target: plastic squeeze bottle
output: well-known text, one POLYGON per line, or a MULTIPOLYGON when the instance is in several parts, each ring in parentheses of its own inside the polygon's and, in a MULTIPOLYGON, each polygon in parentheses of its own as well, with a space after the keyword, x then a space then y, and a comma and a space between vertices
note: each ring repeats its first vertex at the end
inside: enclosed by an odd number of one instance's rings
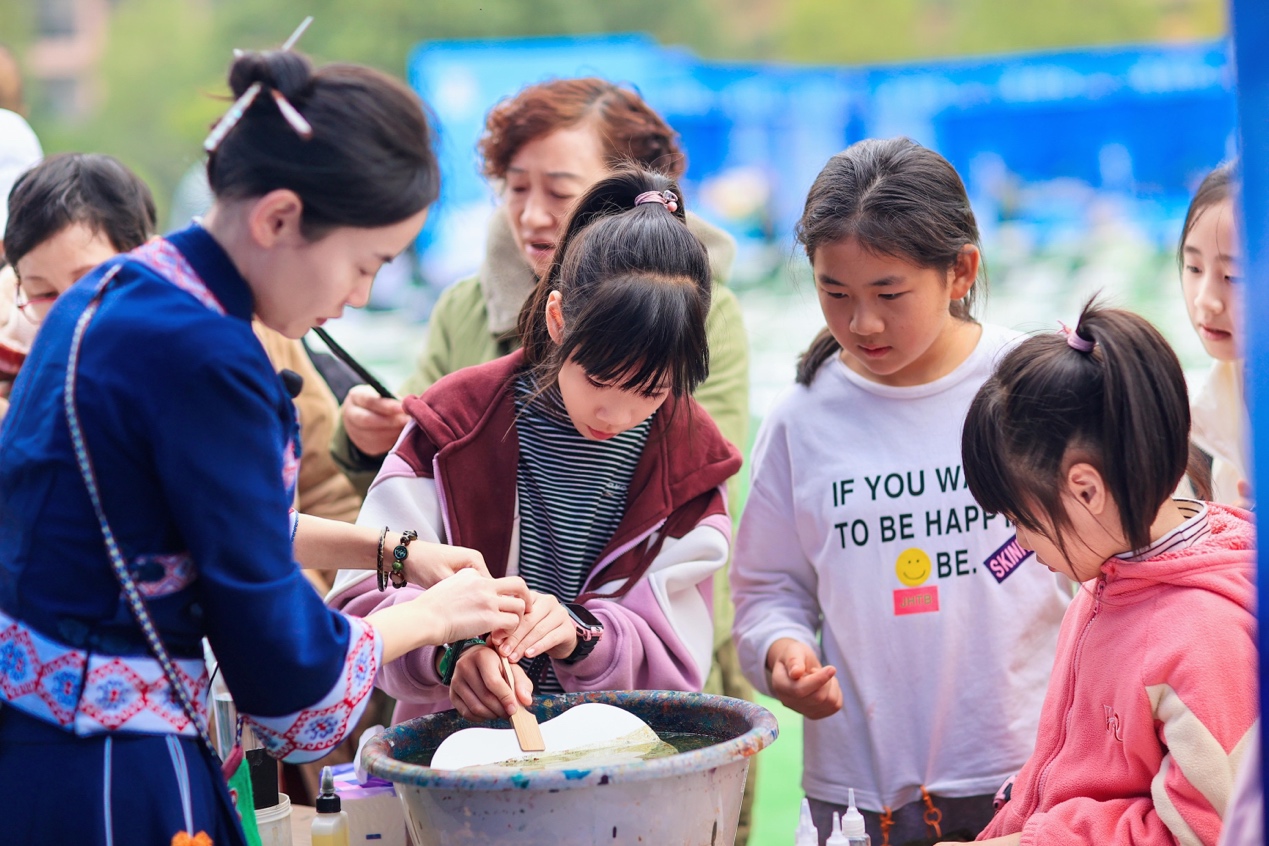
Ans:
POLYGON ((832 831, 826 841, 826 846, 848 846, 849 841, 843 833, 841 819, 838 812, 833 812, 832 831))
POLYGON ((808 801, 805 797, 802 801, 800 818, 795 835, 795 846, 818 846, 818 832, 813 823, 808 801))
POLYGON ((347 813, 341 810, 341 802, 335 790, 332 768, 328 766, 321 770, 320 793, 315 802, 316 813, 311 825, 311 846, 350 846, 350 831, 347 813))
POLYGON ((849 846, 871 846, 869 836, 866 832, 865 821, 855 804, 853 788, 848 790, 848 810, 841 820, 841 832, 843 837, 840 843, 849 846))

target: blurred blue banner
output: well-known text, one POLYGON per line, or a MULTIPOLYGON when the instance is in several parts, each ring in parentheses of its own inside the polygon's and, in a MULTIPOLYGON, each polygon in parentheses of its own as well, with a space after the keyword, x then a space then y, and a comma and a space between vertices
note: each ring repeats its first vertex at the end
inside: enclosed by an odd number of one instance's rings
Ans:
POLYGON ((945 154, 964 177, 987 241, 1002 223, 1021 230, 1035 246, 1076 241, 1109 219, 1127 219, 1161 248, 1170 249, 1191 190, 1208 170, 1235 152, 1235 112, 1231 65, 1224 42, 1124 47, 870 67, 806 67, 710 62, 636 34, 600 37, 431 42, 419 45, 410 59, 409 79, 436 112, 442 134, 443 189, 441 201, 420 241, 428 277, 443 285, 478 267, 486 217, 496 197, 481 175, 475 147, 487 111, 499 100, 532 83, 555 77, 596 75, 635 86, 681 135, 690 160, 684 187, 689 206, 733 233, 740 240, 739 279, 768 271, 759 257, 776 245, 787 256, 791 233, 810 183, 827 158, 858 138, 906 135, 945 154))

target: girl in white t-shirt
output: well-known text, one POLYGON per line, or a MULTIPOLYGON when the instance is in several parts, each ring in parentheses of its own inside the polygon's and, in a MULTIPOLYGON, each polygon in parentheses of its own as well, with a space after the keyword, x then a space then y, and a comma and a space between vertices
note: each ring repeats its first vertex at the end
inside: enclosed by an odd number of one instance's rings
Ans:
POLYGON ((752 490, 742 519, 731 576, 737 612, 733 631, 745 673, 756 686, 806 717, 803 785, 823 841, 833 811, 844 811, 852 787, 875 844, 976 834, 992 816, 992 794, 1030 755, 1063 610, 1069 598, 1065 583, 1040 568, 1018 567, 1025 556, 1007 519, 980 509, 967 489, 959 457, 962 421, 974 394, 1014 335, 970 317, 981 266, 977 228, 962 181, 945 158, 906 139, 861 141, 831 159, 812 186, 799 227, 827 324, 799 362, 797 383, 776 404, 761 427, 752 457, 752 490))
MULTIPOLYGON (((1252 497, 1248 481, 1247 409, 1244 390, 1242 311, 1241 251, 1235 204, 1237 181, 1234 163, 1228 163, 1212 171, 1200 185, 1188 209, 1178 252, 1183 295, 1190 320, 1208 354, 1215 360, 1205 382, 1192 398, 1192 443, 1202 451, 1203 462, 1210 462, 1211 494, 1195 483, 1196 494, 1213 501, 1249 507, 1252 497)), ((1205 475, 1194 471, 1192 458, 1191 479, 1205 475)))

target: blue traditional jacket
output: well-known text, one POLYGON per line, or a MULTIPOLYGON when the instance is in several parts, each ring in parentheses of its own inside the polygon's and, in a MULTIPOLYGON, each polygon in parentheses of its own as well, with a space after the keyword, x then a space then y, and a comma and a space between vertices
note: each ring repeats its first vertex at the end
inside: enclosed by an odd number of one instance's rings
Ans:
MULTIPOLYGON (((0 434, 0 773, 30 764, 7 738, 32 735, 90 744, 114 737, 153 738, 160 757, 175 759, 170 735, 199 755, 190 721, 174 706, 117 584, 72 446, 64 406, 68 355, 76 322, 110 274, 99 310, 86 327, 76 374, 75 402, 108 519, 164 642, 188 677, 188 690, 205 703, 207 677, 201 670, 201 638, 208 639, 235 701, 272 753, 296 761, 321 757, 348 733, 365 705, 383 649, 371 626, 327 609, 291 557, 290 491, 298 469, 298 426, 290 397, 251 329, 253 294, 227 255, 208 233, 197 225, 101 265, 60 297, 50 312, 18 377, 0 434)), ((0 791, 21 808, 20 785, 0 776, 0 791)), ((101 780, 101 758, 92 769, 101 780)))

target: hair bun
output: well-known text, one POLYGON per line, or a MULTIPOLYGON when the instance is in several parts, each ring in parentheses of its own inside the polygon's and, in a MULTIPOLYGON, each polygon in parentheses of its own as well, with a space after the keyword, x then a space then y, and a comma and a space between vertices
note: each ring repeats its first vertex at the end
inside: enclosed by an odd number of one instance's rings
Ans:
POLYGON ((229 71, 229 83, 234 99, 240 97, 252 84, 257 83, 276 90, 294 104, 302 102, 312 80, 312 65, 306 57, 294 51, 275 50, 265 52, 245 51, 237 53, 229 71))

